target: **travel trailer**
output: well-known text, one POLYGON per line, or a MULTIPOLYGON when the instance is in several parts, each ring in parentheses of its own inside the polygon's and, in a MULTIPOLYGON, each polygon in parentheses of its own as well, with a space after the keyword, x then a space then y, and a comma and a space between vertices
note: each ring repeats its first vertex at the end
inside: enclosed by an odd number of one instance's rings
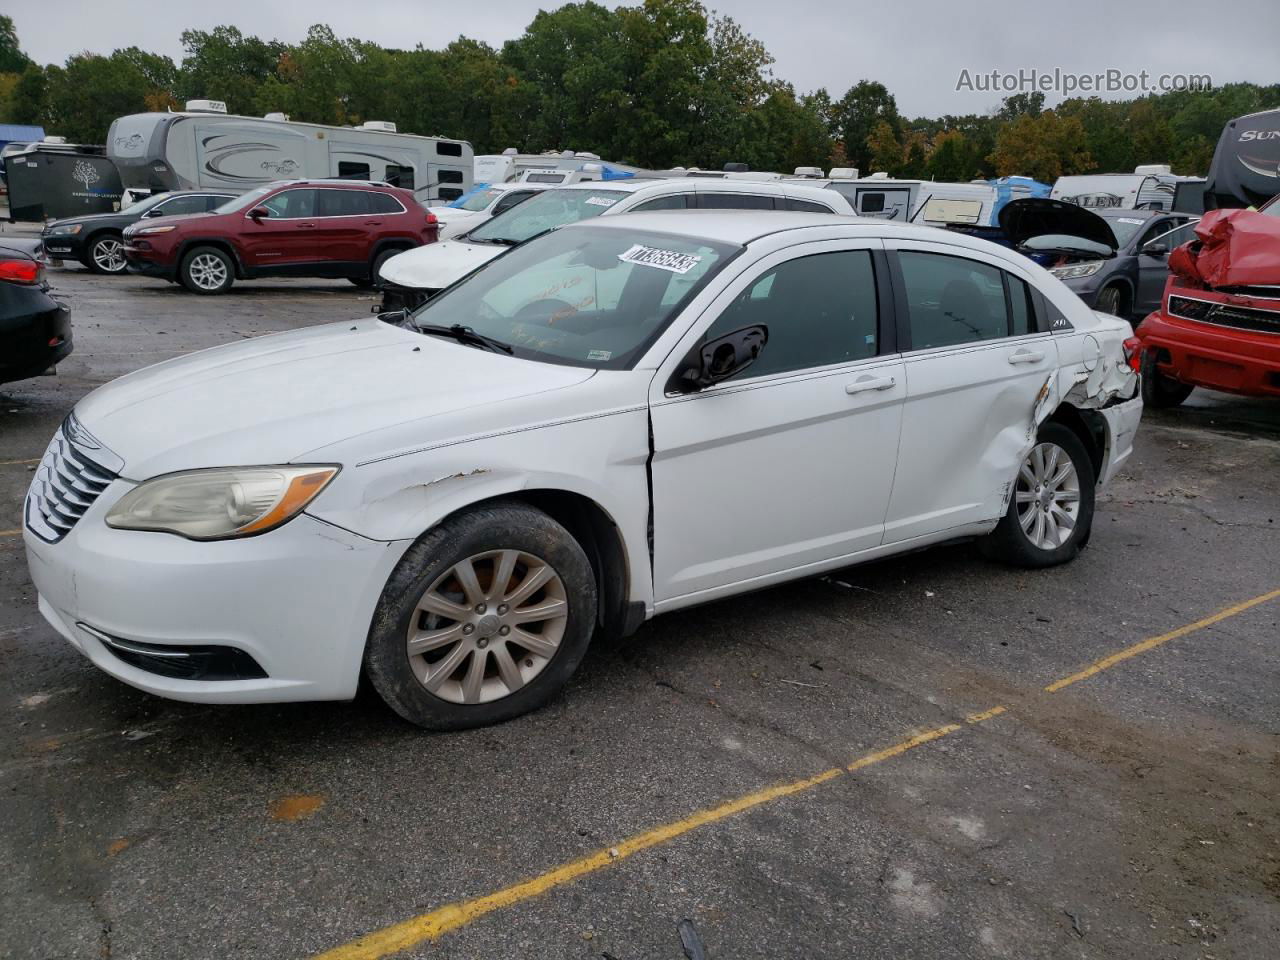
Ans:
POLYGON ((118 166, 124 186, 136 194, 185 189, 228 189, 241 193, 277 180, 336 178, 379 181, 412 191, 421 204, 447 203, 463 195, 473 184, 473 149, 466 141, 398 133, 394 122, 370 121, 353 128, 290 121, 285 114, 270 114, 262 118, 229 115, 222 101, 189 100, 183 112, 134 114, 115 120, 108 133, 107 156, 118 166))
POLYGON ((1209 171, 1203 199, 1206 209, 1260 206, 1280 192, 1280 108, 1235 118, 1226 124, 1218 142, 1209 171))
POLYGON ((103 146, 69 144, 61 137, 50 137, 7 154, 4 158, 9 197, 9 221, 34 222, 115 211, 120 208, 122 185, 114 164, 106 157, 103 146))
MULTIPOLYGON (((514 181, 556 184, 575 182, 568 174, 581 172, 594 166, 605 172, 596 179, 611 179, 638 174, 641 168, 603 161, 594 153, 569 151, 550 151, 539 154, 521 154, 514 148, 508 148, 501 154, 475 156, 473 168, 474 184, 496 184, 514 181)), ((588 176, 577 179, 592 179, 588 176)))
POLYGON ((1107 174, 1064 176, 1055 181, 1050 198, 1093 209, 1119 208, 1126 209, 1173 210, 1178 182, 1194 179, 1172 174, 1169 165, 1155 164, 1137 166, 1132 174, 1107 174))

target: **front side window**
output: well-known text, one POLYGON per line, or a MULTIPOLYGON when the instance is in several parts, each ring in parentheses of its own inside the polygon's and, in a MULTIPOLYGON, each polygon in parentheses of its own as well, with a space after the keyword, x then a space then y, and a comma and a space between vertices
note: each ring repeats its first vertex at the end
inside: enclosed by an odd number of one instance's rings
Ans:
POLYGON ((156 207, 160 215, 168 216, 185 215, 204 212, 208 209, 207 198, 200 196, 180 196, 171 198, 156 207))
POLYGON ((502 195, 494 205, 493 212, 494 216, 498 215, 528 199, 536 191, 507 191, 503 197, 502 195))
POLYGON ((1001 269, 963 257, 902 250, 898 255, 907 301, 912 349, 924 349, 978 342, 1006 337, 1011 329, 1001 269))
POLYGON ((588 227, 552 232, 504 255, 424 304, 411 318, 420 325, 449 326, 460 324, 510 345, 519 357, 604 369, 626 369, 633 365, 696 291, 714 274, 738 248, 723 244, 664 234, 588 227))
POLYGON ((466 236, 469 241, 510 245, 523 242, 537 235, 566 224, 593 218, 599 215, 627 196, 627 191, 564 188, 546 190, 503 215, 495 217, 466 236))
POLYGON ((316 216, 316 191, 312 189, 289 189, 276 194, 260 204, 269 210, 273 218, 298 219, 316 216))
POLYGON ((740 294, 713 323, 706 336, 709 340, 758 323, 768 327, 770 339, 758 359, 738 376, 750 378, 860 360, 876 356, 878 347, 878 302, 870 250, 856 250, 816 254, 792 260, 771 269, 740 294))
POLYGON ((239 196, 231 198, 215 208, 214 212, 218 214, 226 214, 251 209, 273 190, 273 185, 260 187, 239 196))

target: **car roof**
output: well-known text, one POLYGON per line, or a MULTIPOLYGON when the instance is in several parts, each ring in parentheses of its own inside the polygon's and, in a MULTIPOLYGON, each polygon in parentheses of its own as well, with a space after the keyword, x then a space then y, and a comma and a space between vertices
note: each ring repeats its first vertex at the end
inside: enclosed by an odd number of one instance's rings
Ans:
POLYGON ((1159 216, 1169 215, 1170 211, 1143 209, 1108 208, 1103 210, 1090 211, 1106 219, 1120 219, 1124 218, 1133 219, 1152 219, 1159 216))
POLYGON ((812 228, 837 229, 842 237, 878 239, 896 238, 940 241, 950 244, 988 251, 995 245, 956 232, 912 224, 897 224, 878 218, 806 212, 743 210, 684 210, 629 213, 611 217, 596 217, 563 226, 561 230, 595 228, 663 233, 727 244, 742 245, 784 232, 812 228))
MULTIPOLYGON (((630 193, 642 191, 657 193, 669 192, 676 193, 694 190, 706 192, 760 192, 785 195, 797 190, 806 191, 820 191, 825 188, 816 188, 797 181, 728 179, 716 177, 696 178, 681 177, 661 178, 643 178, 638 177, 607 181, 587 181, 551 187, 556 190, 620 190, 630 193)), ((829 200, 830 193, 826 192, 821 195, 829 200)))

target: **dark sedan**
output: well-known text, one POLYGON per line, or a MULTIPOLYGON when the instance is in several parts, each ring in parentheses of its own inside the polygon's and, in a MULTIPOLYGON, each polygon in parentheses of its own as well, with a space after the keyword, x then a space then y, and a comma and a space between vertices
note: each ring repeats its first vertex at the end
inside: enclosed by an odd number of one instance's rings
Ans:
POLYGON ((0 245, 0 384, 39 375, 67 356, 73 350, 69 308, 51 297, 42 266, 32 253, 19 248, 0 245))
POLYGON ((208 212, 233 198, 235 194, 207 191, 177 191, 153 195, 117 212, 62 219, 48 224, 43 231, 42 239, 46 255, 52 259, 77 260, 92 271, 107 274, 122 274, 126 268, 121 239, 124 229, 145 217, 181 216, 208 212))
POLYGON ((999 213, 1002 230, 1015 247, 1040 262, 1093 308, 1128 319, 1145 316, 1160 305, 1168 272, 1168 254, 1191 237, 1198 215, 1176 212, 1110 209, 1095 211, 1048 198, 1029 198, 1010 203, 999 213))

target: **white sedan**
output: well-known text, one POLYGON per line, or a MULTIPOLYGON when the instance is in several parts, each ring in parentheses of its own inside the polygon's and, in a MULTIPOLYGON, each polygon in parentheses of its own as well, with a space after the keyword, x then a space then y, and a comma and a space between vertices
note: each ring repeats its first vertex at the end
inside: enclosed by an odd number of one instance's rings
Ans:
POLYGON ((987 552, 1020 566, 1045 567, 1072 559, 1089 538, 1096 491, 1130 454, 1142 407, 1123 345, 1129 325, 1089 309, 1059 281, 1008 249, 933 229, 808 214, 662 213, 605 218, 566 227, 516 248, 411 314, 321 326, 208 350, 136 372, 89 394, 66 420, 38 468, 25 505, 25 544, 41 611, 56 630, 114 678, 168 698, 219 703, 352 698, 362 671, 396 712, 425 727, 462 728, 509 719, 548 701, 574 671, 594 635, 628 633, 656 614, 956 538, 981 537, 987 552))

